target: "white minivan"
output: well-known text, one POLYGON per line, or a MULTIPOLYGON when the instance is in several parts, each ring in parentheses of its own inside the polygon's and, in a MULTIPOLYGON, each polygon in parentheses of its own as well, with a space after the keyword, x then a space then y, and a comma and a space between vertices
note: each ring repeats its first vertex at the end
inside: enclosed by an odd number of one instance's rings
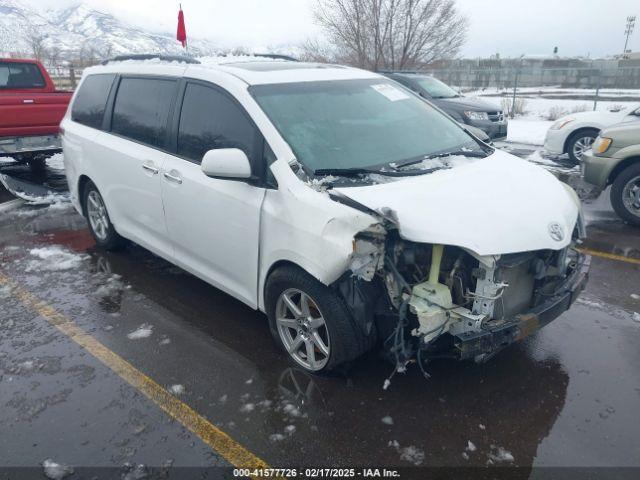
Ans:
POLYGON ((128 238, 267 315, 274 338, 295 363, 311 372, 328 371, 378 346, 400 371, 416 359, 419 365, 432 358, 487 360, 502 348, 534 332, 567 310, 586 284, 590 259, 573 248, 585 233, 576 192, 544 170, 480 142, 443 113, 392 80, 370 72, 341 66, 249 57, 203 62, 187 59, 124 60, 86 69, 61 126, 66 172, 74 205, 86 218, 98 246, 115 249, 128 238))

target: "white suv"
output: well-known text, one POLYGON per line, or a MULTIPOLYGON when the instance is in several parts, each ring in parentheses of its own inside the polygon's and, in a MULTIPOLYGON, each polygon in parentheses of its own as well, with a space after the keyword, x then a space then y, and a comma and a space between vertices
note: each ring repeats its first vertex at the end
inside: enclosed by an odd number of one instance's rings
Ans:
POLYGON ((400 369, 417 356, 419 364, 434 357, 483 360, 557 317, 570 306, 586 283, 589 259, 571 247, 582 232, 579 200, 573 191, 544 170, 480 142, 447 117, 390 79, 369 72, 340 66, 246 58, 203 64, 192 61, 121 61, 87 69, 62 124, 66 172, 74 204, 86 218, 98 246, 116 249, 126 237, 266 314, 275 339, 293 361, 309 371, 326 371, 357 357, 377 344, 400 369))

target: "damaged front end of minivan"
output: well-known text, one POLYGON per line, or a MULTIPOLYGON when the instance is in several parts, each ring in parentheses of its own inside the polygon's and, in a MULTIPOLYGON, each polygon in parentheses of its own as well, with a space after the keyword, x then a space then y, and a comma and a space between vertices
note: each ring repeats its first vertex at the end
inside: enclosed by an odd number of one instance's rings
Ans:
POLYGON ((353 251, 349 270, 333 285, 346 301, 353 316, 365 335, 377 335, 385 354, 395 365, 394 373, 404 371, 409 363, 416 361, 425 374, 424 365, 429 359, 446 358, 484 362, 508 345, 529 335, 553 320, 569 308, 586 285, 591 258, 579 252, 575 247, 584 235, 584 226, 580 215, 568 246, 558 250, 546 249, 499 255, 479 255, 468 249, 458 246, 415 242, 402 239, 392 211, 379 212, 381 222, 356 235, 353 240, 353 251))

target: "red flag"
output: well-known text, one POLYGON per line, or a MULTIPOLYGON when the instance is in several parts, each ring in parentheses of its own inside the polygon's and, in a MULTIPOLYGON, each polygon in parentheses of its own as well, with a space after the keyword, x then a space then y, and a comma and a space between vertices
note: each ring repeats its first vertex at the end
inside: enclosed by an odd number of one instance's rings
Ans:
POLYGON ((178 41, 180 41, 183 47, 186 47, 187 42, 186 29, 184 19, 184 15, 181 6, 180 7, 178 18, 177 34, 176 37, 178 41))

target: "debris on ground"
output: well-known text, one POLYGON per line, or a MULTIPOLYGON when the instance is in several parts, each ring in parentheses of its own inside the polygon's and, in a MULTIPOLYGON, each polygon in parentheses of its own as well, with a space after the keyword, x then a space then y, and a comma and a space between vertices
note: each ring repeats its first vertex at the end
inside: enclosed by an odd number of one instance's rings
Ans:
POLYGON ((252 412, 255 408, 255 404, 253 403, 249 403, 242 405, 240 409, 240 412, 244 413, 248 413, 252 412))
POLYGON ((630 297, 635 300, 640 300, 640 295, 638 294, 631 294, 630 297))
POLYGON ((469 440, 466 449, 466 451, 471 452, 473 452, 477 450, 477 448, 474 443, 469 440))
POLYGON ((278 433, 274 433, 269 436, 269 440, 272 442, 277 442, 281 441, 285 439, 285 436, 282 434, 278 433))
POLYGON ((151 336, 153 327, 147 323, 143 324, 134 331, 127 334, 127 338, 131 340, 136 340, 146 338, 151 336))
POLYGON ((633 320, 636 322, 640 323, 640 313, 636 312, 634 312, 633 315, 633 320))
POLYGON ((386 424, 387 425, 393 425, 394 423, 394 422, 391 416, 386 416, 381 419, 382 423, 386 424))

